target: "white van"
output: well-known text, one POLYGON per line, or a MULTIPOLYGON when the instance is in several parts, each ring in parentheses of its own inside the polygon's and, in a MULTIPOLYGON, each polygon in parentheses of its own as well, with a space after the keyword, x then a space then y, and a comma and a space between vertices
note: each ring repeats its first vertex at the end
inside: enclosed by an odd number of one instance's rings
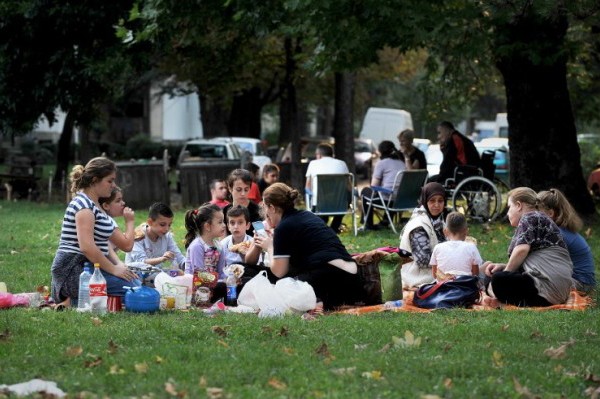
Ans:
POLYGON ((397 143, 397 134, 406 129, 413 129, 412 117, 410 113, 404 110, 387 108, 378 108, 370 107, 367 111, 364 118, 361 132, 359 136, 366 139, 371 139, 376 146, 384 140, 388 140, 397 143))
POLYGON ((508 138, 509 127, 507 117, 507 113, 498 113, 496 116, 496 124, 495 128, 494 137, 508 138))

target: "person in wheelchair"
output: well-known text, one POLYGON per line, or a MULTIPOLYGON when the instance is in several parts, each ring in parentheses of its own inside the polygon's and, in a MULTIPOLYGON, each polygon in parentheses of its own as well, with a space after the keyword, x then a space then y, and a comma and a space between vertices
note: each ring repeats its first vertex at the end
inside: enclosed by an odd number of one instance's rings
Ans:
POLYGON ((481 158, 473 142, 454 128, 453 124, 447 121, 443 121, 437 126, 438 138, 443 156, 443 160, 440 166, 440 173, 431 177, 428 181, 438 182, 445 185, 446 180, 454 177, 455 168, 461 166, 471 166, 478 169, 481 165, 481 158))

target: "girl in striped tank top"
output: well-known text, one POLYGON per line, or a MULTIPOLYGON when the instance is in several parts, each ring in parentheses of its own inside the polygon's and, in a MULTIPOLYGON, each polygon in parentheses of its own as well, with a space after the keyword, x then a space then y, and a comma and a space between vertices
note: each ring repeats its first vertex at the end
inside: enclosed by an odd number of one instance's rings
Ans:
POLYGON ((121 232, 114 220, 101 210, 98 204, 99 197, 109 197, 115 185, 116 173, 116 165, 106 158, 98 157, 89 161, 86 166, 76 165, 70 174, 72 199, 67 207, 63 220, 59 245, 52 266, 52 296, 58 307, 67 307, 76 305, 78 294, 79 276, 83 269, 84 262, 98 263, 107 281, 108 295, 124 295, 123 285, 130 285, 137 280, 137 275, 125 267, 109 248, 109 239, 123 250, 131 250, 133 243, 133 211, 128 210, 131 221, 125 233, 121 232))

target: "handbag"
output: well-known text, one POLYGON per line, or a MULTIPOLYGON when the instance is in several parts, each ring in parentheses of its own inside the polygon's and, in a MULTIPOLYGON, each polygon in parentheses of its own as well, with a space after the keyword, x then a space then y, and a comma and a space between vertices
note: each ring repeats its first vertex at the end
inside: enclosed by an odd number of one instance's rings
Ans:
POLYGON ((418 307, 428 309, 451 308, 457 307, 468 308, 475 304, 480 299, 479 278, 475 276, 457 276, 449 280, 423 285, 414 293, 413 304, 418 307))
POLYGON ((353 258, 357 265, 357 272, 359 277, 362 290, 357 297, 357 303, 364 305, 373 305, 382 303, 382 288, 381 277, 379 268, 379 264, 382 258, 386 256, 387 252, 376 250, 372 250, 367 252, 353 255, 353 258))

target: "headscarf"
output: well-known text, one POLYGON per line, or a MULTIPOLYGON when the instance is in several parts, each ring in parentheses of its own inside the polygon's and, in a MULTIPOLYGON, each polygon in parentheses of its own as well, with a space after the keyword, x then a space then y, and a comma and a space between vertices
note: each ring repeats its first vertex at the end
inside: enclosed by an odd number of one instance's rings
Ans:
POLYGON ((444 205, 446 200, 446 192, 444 187, 440 183, 434 182, 430 182, 423 186, 421 192, 420 203, 423 207, 427 213, 431 221, 437 236, 438 236, 438 241, 441 242, 446 241, 443 232, 444 212, 440 213, 437 217, 432 216, 427 206, 427 201, 436 195, 441 195, 444 199, 444 205))

